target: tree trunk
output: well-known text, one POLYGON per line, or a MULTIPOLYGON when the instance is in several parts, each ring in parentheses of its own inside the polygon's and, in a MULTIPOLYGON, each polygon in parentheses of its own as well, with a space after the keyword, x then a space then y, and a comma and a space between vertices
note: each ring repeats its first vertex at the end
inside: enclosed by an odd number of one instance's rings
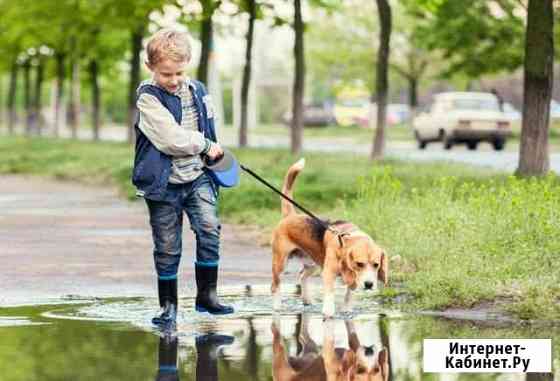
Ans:
POLYGON ((42 91, 44 76, 44 61, 39 57, 37 66, 36 71, 35 83, 34 96, 32 108, 32 128, 33 132, 40 136, 42 128, 42 91))
POLYGON ((387 378, 389 381, 393 381, 393 375, 391 361, 391 350, 389 332, 389 326, 388 328, 389 322, 385 314, 381 314, 378 321, 379 327, 379 332, 382 345, 387 351, 388 361, 387 360, 388 366, 388 371, 387 378))
POLYGON ((17 81, 18 67, 17 60, 15 57, 12 63, 10 73, 10 78, 8 94, 7 102, 8 120, 8 130, 10 135, 13 135, 15 131, 15 126, 17 114, 16 113, 16 101, 17 81))
POLYGON ((0 75, 0 126, 3 128, 6 121, 6 106, 7 104, 4 98, 5 94, 5 77, 4 75, 0 75))
POLYGON ((252 50, 253 42, 254 27, 256 16, 256 5, 255 0, 248 0, 249 10, 249 24, 246 39, 246 55, 245 65, 243 73, 241 96, 241 119, 239 135, 239 147, 246 147, 248 143, 248 105, 249 87, 251 79, 252 50))
POLYGON ((65 53, 55 53, 56 67, 56 88, 54 118, 53 133, 55 137, 59 137, 60 126, 62 118, 61 111, 62 113, 62 103, 64 92, 65 66, 65 53))
POLYGON ((140 59, 140 55, 142 48, 142 41, 145 31, 145 26, 142 25, 133 31, 131 38, 131 43, 132 55, 130 65, 131 66, 129 86, 128 106, 127 123, 127 140, 131 143, 134 139, 134 126, 136 122, 137 115, 136 102, 137 95, 135 94, 140 83, 141 66, 140 59))
POLYGON ((418 105, 418 79, 413 77, 409 77, 408 79, 409 87, 409 106, 411 110, 415 109, 418 105))
POLYGON ((92 115, 93 137, 94 142, 99 140, 100 122, 100 92, 98 78, 99 70, 97 60, 93 59, 89 65, 89 70, 91 83, 92 97, 92 115))
POLYGON ((409 123, 412 128, 412 123, 415 116, 418 105, 418 78, 412 76, 408 76, 409 92, 409 106, 410 110, 409 123))
MULTIPOLYGON (((209 57, 211 52, 213 48, 213 30, 212 17, 213 11, 210 11, 208 15, 204 17, 202 21, 201 30, 201 54, 199 64, 197 70, 197 79, 206 85, 208 83, 208 79, 209 57)), ((210 6, 212 6, 209 2, 210 6)))
POLYGON ((291 153, 298 154, 302 151, 303 123, 303 102, 305 79, 304 43, 304 26, 302 18, 301 0, 294 0, 295 12, 295 20, 294 24, 295 36, 294 52, 295 62, 295 68, 292 99, 291 143, 291 153))
POLYGON ((79 124, 80 114, 80 76, 79 59, 74 53, 71 60, 71 84, 69 97, 68 102, 68 123, 71 129, 71 135, 73 139, 77 139, 77 133, 79 124))
POLYGON ((377 116, 376 129, 371 156, 372 160, 382 160, 384 155, 385 141, 386 107, 387 103, 388 83, 388 74, 389 48, 392 22, 391 17, 391 9, 388 0, 377 0, 378 13, 381 26, 380 39, 377 61, 376 86, 377 110, 377 116))
POLYGON ((549 169, 549 149, 548 144, 550 105, 552 91, 553 75, 554 44, 553 39, 553 0, 530 0, 528 4, 528 16, 526 34, 524 76, 524 98, 522 128, 519 159, 517 174, 521 176, 536 176, 545 175, 549 169))
POLYGON ((28 58, 23 65, 24 71, 24 108, 26 117, 25 128, 25 134, 30 136, 32 125, 32 119, 31 94, 31 66, 30 61, 28 58))

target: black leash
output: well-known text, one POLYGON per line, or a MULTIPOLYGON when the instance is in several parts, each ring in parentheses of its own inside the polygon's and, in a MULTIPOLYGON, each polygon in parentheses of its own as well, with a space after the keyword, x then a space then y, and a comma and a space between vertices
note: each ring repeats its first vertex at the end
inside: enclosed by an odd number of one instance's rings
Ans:
POLYGON ((320 219, 311 212, 302 206, 269 183, 249 168, 241 164, 239 164, 242 169, 249 174, 265 185, 283 198, 315 220, 322 226, 326 229, 334 233, 338 236, 339 242, 341 247, 343 246, 342 241, 342 236, 346 234, 340 233, 329 224, 324 221, 320 219))

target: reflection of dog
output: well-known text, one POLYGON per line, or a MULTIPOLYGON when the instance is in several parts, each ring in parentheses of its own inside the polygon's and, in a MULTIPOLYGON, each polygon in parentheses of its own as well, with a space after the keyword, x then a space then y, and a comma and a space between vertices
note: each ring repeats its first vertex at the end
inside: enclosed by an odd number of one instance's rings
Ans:
POLYGON ((324 340, 322 353, 318 352, 316 345, 308 334, 305 319, 298 339, 304 348, 298 357, 288 357, 284 347, 282 337, 275 323, 271 327, 273 335, 273 381, 326 380, 330 381, 343 380, 372 380, 385 381, 389 380, 388 354, 385 348, 376 353, 373 347, 367 347, 361 346, 353 325, 351 321, 345 321, 350 349, 334 348, 334 328, 331 321, 326 321, 324 329, 324 340))
MULTIPOLYGON (((323 270, 322 274, 324 294, 323 303, 323 314, 328 317, 335 314, 334 295, 335 278, 340 274, 347 287, 345 300, 346 310, 351 311, 351 291, 358 287, 368 290, 376 289, 378 279, 386 285, 388 280, 388 258, 382 249, 365 233, 350 223, 341 221, 330 223, 328 228, 317 221, 305 215, 297 214, 293 206, 283 198, 281 204, 283 218, 274 230, 272 240, 273 261, 272 268, 273 277, 271 289, 274 297, 274 309, 279 309, 281 304, 280 293, 280 278, 288 258, 297 257, 302 259, 304 266, 300 274, 302 293, 304 304, 310 304, 310 296, 307 282, 308 278, 316 273, 320 266, 323 270)), ((283 193, 292 198, 292 189, 295 179, 304 166, 304 160, 302 159, 290 167, 284 180, 283 193)))

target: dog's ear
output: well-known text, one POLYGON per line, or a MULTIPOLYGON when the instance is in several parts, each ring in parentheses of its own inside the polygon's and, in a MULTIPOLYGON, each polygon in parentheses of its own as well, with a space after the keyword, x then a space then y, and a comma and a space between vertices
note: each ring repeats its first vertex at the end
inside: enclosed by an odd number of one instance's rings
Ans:
POLYGON ((388 282, 389 272, 389 267, 388 263, 389 261, 385 252, 383 251, 381 255, 381 261, 378 272, 378 280, 382 282, 383 282, 384 286, 387 286, 388 282))
POLYGON ((341 256, 339 266, 340 272, 344 282, 347 286, 351 286, 355 284, 356 280, 356 275, 350 266, 351 257, 352 253, 351 251, 347 251, 341 256))
POLYGON ((346 350, 344 353, 341 363, 343 375, 347 376, 346 377, 345 379, 352 380, 354 376, 355 365, 357 361, 357 357, 356 353, 352 350, 346 350))
POLYGON ((339 246, 341 249, 346 247, 346 241, 347 237, 351 234, 347 233, 339 233, 338 235, 337 233, 337 238, 339 246))

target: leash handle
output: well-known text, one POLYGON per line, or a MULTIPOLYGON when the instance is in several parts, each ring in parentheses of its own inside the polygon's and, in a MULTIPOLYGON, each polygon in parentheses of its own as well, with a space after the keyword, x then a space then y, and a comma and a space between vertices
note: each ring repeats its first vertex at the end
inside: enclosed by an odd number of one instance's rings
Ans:
POLYGON ((282 192, 270 184, 265 180, 249 168, 241 164, 239 164, 241 168, 255 178, 275 192, 292 204, 311 217, 318 222, 327 229, 332 231, 332 228, 327 224, 305 208, 287 196, 282 192))

